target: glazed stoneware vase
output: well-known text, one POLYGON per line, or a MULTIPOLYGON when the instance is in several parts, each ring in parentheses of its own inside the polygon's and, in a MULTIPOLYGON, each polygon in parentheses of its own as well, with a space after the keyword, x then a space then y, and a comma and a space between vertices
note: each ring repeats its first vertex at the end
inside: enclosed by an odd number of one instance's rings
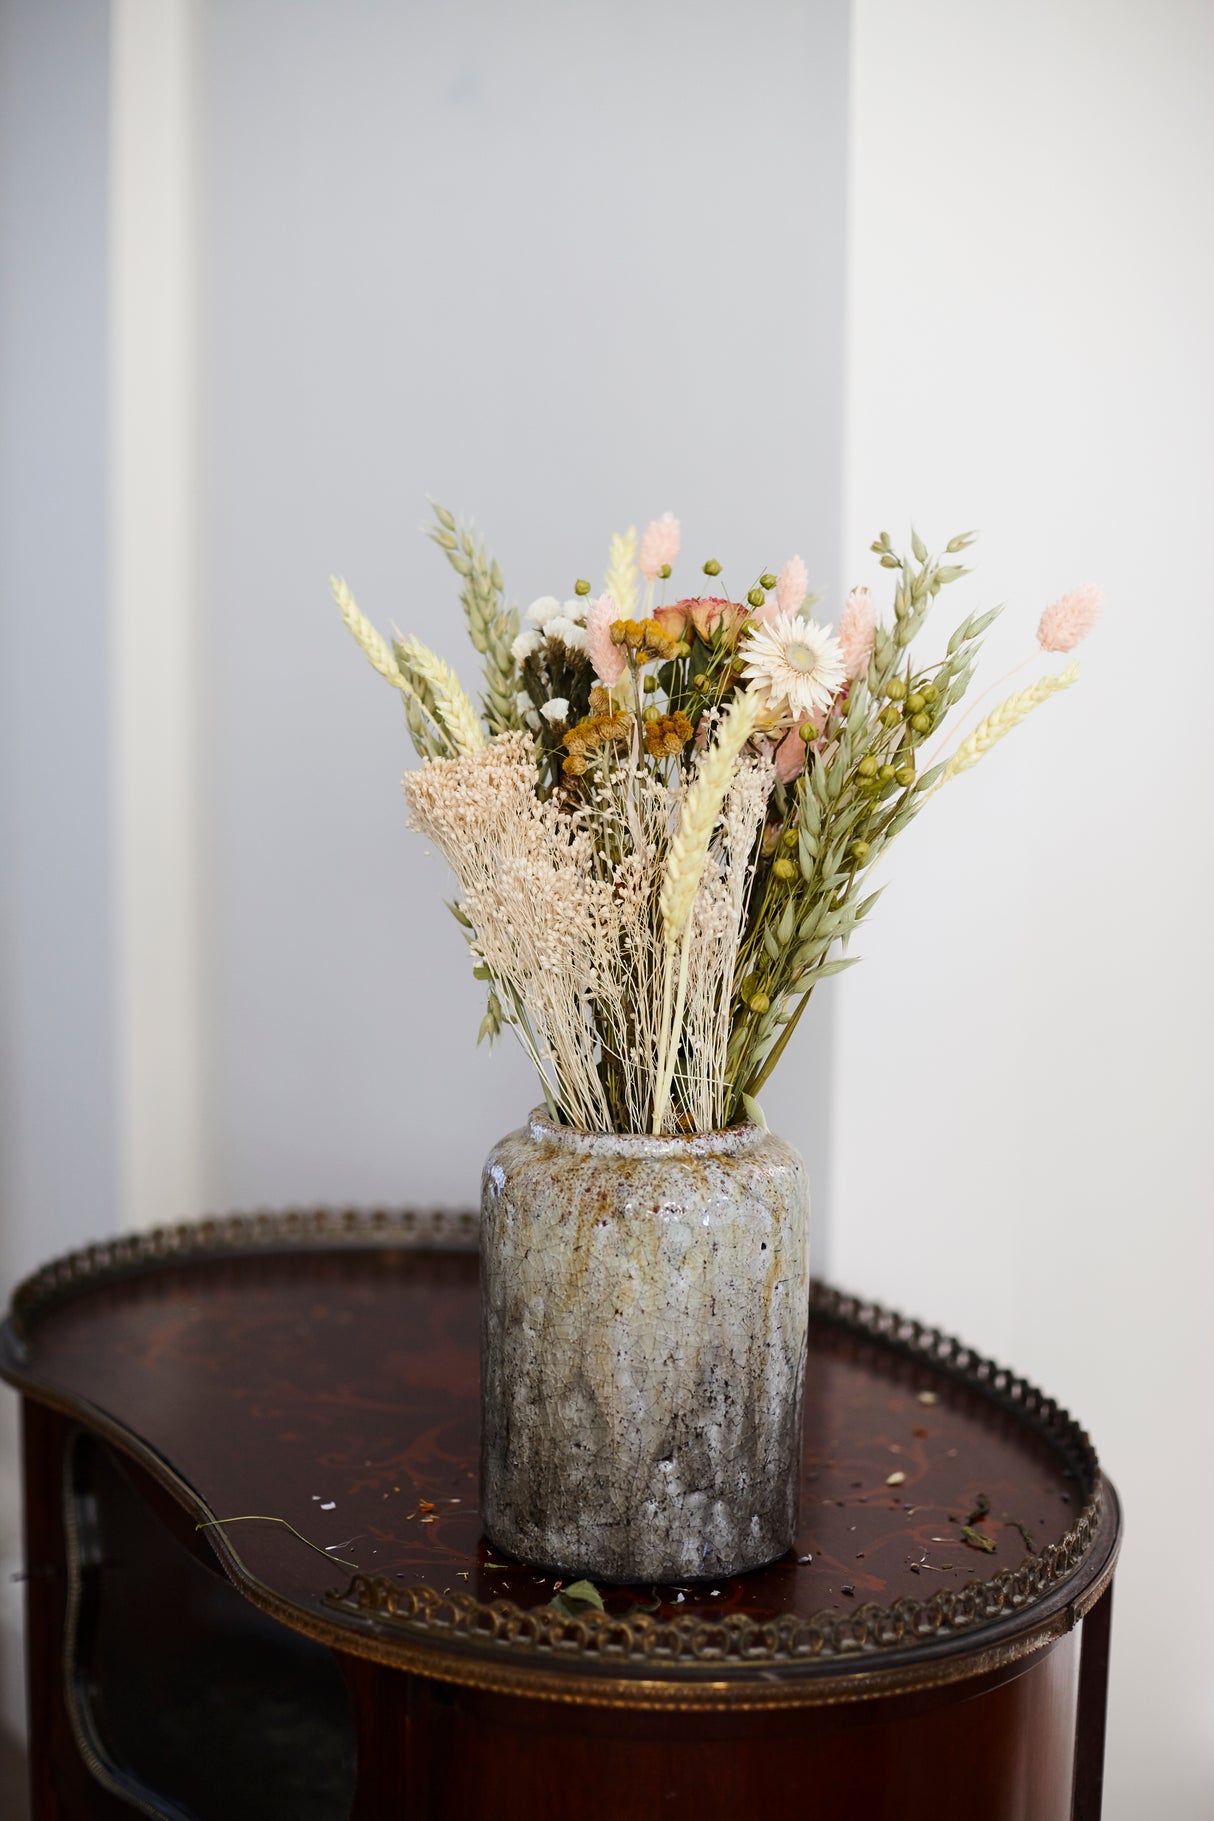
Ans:
POLYGON ((593 1135, 558 1126, 537 1110, 527 1125, 499 1141, 485 1164, 482 1192, 482 1517, 487 1537, 502 1551, 573 1578, 629 1583, 716 1578, 759 1567, 787 1551, 796 1531, 809 1294, 808 1190, 805 1166, 792 1146, 751 1124, 688 1138, 593 1135))

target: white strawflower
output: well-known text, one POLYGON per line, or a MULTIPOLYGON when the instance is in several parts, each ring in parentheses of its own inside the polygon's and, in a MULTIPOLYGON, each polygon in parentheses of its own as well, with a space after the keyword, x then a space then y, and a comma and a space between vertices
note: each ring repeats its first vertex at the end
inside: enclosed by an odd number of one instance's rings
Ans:
POLYGON ((839 641, 827 629, 813 621, 791 613, 755 627, 744 644, 745 675, 752 688, 761 693, 770 711, 785 707, 794 716, 823 713, 846 680, 847 674, 839 641))
POLYGON ((540 712, 549 723, 554 723, 567 721, 569 712, 569 703, 567 698, 552 698, 541 706, 540 712))
POLYGON ((540 627, 549 619, 562 611, 560 602, 554 596, 545 596, 539 598, 528 607, 524 616, 525 621, 532 626, 540 627))
POLYGON ((539 649, 542 643, 542 634, 537 630, 526 630, 518 633, 511 646, 511 655, 515 663, 520 666, 535 652, 539 649))
POLYGON ((556 638, 570 650, 585 650, 585 628, 563 614, 557 614, 544 623, 542 630, 544 639, 556 638))

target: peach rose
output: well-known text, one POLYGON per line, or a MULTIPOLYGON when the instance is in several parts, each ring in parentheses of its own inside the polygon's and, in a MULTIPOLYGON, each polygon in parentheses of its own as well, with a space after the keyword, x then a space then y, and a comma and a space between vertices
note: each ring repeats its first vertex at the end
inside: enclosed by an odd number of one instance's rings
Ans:
POLYGON ((718 597, 689 597, 671 605, 654 609, 653 616, 668 636, 677 639, 688 639, 688 625, 707 645, 720 627, 725 644, 733 643, 741 626, 750 615, 749 609, 744 605, 718 597))

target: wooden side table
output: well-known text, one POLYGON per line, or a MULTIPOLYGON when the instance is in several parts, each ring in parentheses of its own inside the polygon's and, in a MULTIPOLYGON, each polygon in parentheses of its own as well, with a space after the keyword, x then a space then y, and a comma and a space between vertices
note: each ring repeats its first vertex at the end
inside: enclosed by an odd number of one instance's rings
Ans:
POLYGON ((123 1239, 61 1259, 21 1285, 0 1338, 0 1369, 24 1400, 32 1791, 34 1821, 80 1821, 139 1813, 185 1821, 394 1821, 398 1818, 613 1821, 823 1813, 840 1820, 1095 1821, 1099 1815, 1112 1578, 1120 1531, 1117 1499, 1081 1429, 1034 1388, 937 1333, 817 1285, 813 1291, 801 1529, 797 1550, 758 1574, 716 1584, 604 1590, 604 1612, 569 1605, 564 1589, 486 1546, 477 1517, 478 1284, 473 1215, 322 1213, 222 1219, 123 1239))

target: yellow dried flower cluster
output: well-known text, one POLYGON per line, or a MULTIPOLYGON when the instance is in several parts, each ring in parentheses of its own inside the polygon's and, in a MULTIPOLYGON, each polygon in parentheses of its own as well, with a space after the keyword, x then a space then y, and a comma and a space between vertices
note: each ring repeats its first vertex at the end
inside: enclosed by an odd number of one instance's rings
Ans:
POLYGON ((665 661, 675 657, 679 642, 666 634, 654 618, 644 620, 623 619, 612 622, 609 630, 612 643, 629 651, 638 665, 652 659, 665 661))
POLYGON ((690 720, 681 710, 644 722, 644 737, 646 749, 652 756, 660 758, 677 756, 692 737, 694 729, 690 720))
POLYGON ((607 744, 623 746, 627 744, 631 736, 633 716, 620 711, 610 711, 590 716, 567 731, 562 740, 568 755, 563 761, 562 770, 566 776, 582 776, 588 768, 586 754, 607 744))

